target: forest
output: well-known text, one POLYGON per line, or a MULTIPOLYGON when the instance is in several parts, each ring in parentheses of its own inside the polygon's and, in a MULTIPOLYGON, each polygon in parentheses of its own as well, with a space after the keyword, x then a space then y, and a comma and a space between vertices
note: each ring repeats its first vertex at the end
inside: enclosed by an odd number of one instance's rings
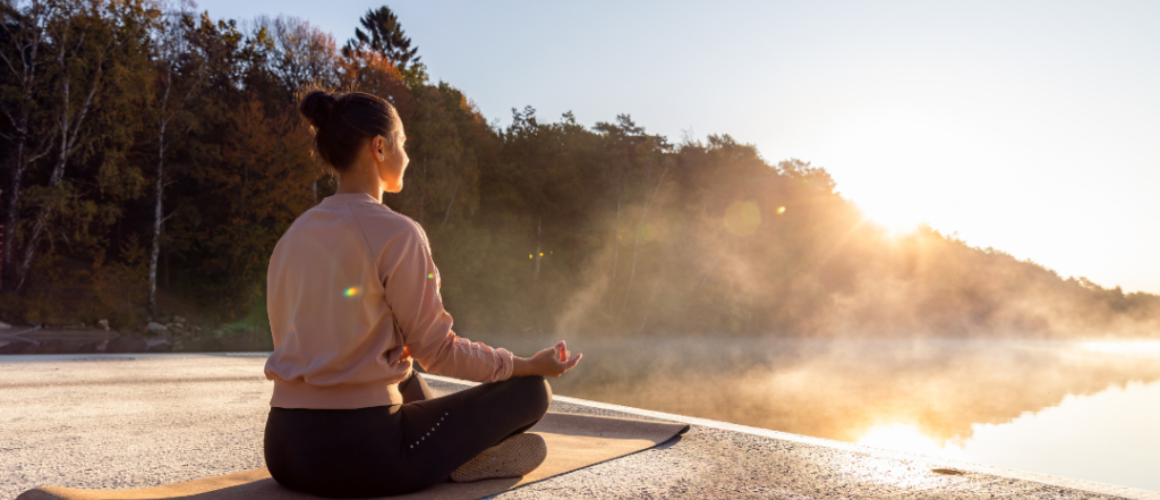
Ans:
POLYGON ((4 223, 0 320, 28 324, 92 324, 104 318, 121 331, 139 331, 152 319, 190 308, 216 323, 265 329, 265 274, 271 249, 296 217, 336 190, 334 177, 310 153, 311 129, 297 113, 296 100, 306 89, 355 90, 381 95, 396 106, 405 126, 410 163, 403 192, 384 196, 384 204, 418 221, 428 234, 442 278, 442 295, 459 333, 582 332, 593 336, 679 334, 856 337, 1155 337, 1160 330, 1160 296, 1102 287, 1084 278, 1065 278, 1039 265, 926 228, 893 235, 865 217, 824 169, 798 159, 765 160, 754 147, 722 134, 676 140, 649 133, 626 113, 588 127, 570 115, 542 118, 533 108, 513 109, 509 126, 492 122, 452 83, 431 81, 419 51, 389 7, 369 10, 351 38, 343 43, 304 20, 285 16, 223 21, 187 5, 140 0, 3 0, 0 10, 0 223, 4 223))

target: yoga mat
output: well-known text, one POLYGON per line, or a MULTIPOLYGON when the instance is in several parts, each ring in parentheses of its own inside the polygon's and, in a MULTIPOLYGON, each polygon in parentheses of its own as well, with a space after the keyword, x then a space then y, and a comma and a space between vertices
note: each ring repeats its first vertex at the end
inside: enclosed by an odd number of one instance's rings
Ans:
MULTIPOLYGON (((649 448, 686 432, 689 424, 656 422, 641 420, 549 412, 530 430, 543 436, 547 444, 547 458, 537 469, 522 477, 485 480, 471 483, 440 483, 417 493, 383 498, 415 500, 449 500, 472 499, 494 494, 525 484, 544 479, 649 448)), ((47 486, 23 492, 16 500, 158 500, 162 499, 205 500, 302 500, 319 498, 284 488, 272 479, 265 467, 231 474, 148 488, 125 490, 89 490, 47 486)))

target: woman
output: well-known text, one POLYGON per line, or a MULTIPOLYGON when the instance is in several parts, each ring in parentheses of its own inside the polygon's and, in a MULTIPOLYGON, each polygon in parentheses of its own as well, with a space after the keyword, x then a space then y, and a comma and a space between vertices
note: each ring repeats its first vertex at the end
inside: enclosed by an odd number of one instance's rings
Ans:
POLYGON ((332 498, 371 497, 413 492, 445 480, 463 481, 524 475, 540 464, 546 454, 543 439, 525 432, 546 413, 552 394, 544 376, 558 377, 576 365, 582 355, 570 355, 563 341, 526 359, 455 335, 439 294, 440 279, 424 231, 417 223, 381 204, 382 191, 400 192, 408 160, 403 127, 393 106, 381 98, 365 93, 330 94, 315 90, 304 96, 298 108, 314 129, 314 151, 338 174, 338 191, 301 215, 282 236, 271 257, 268 273, 268 309, 275 348, 264 369, 275 385, 264 438, 265 459, 273 479, 291 489, 332 498), (457 393, 434 399, 422 377, 412 369, 412 358, 426 371, 484 383, 457 393))

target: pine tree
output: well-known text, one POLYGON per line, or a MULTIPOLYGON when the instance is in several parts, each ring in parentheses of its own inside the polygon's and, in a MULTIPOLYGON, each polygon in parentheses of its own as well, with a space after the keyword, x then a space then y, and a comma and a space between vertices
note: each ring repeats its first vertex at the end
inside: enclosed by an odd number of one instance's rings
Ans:
POLYGON ((421 57, 417 55, 418 47, 411 48, 411 40, 407 37, 396 15, 385 5, 376 10, 370 10, 360 19, 360 23, 365 30, 356 27, 354 39, 349 40, 343 48, 343 53, 349 58, 353 52, 368 50, 380 53, 401 71, 406 71, 420 64, 421 57))
POLYGON ((398 70, 408 89, 418 89, 427 83, 428 79, 425 66, 417 55, 418 47, 411 48, 411 40, 406 36, 395 14, 388 7, 384 6, 376 10, 371 10, 359 20, 366 32, 359 28, 355 29, 355 38, 349 40, 341 51, 347 60, 371 60, 379 57, 398 70))

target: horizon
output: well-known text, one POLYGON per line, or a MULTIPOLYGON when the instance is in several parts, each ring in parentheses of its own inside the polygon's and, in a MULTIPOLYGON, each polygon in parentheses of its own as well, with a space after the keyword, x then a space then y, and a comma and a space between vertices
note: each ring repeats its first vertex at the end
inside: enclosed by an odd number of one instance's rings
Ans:
MULTIPOLYGON (((1160 6, 1137 3, 1058 6, 1027 2, 928 6, 894 3, 871 7, 846 3, 823 6, 761 5, 742 1, 699 10, 686 1, 659 12, 644 5, 541 5, 521 3, 388 2, 435 81, 444 81, 462 90, 493 124, 510 124, 510 109, 532 105, 541 119, 554 121, 570 110, 585 127, 626 113, 647 130, 676 142, 687 136, 702 141, 709 134, 726 134, 754 146, 771 165, 793 157, 826 169, 838 184, 837 190, 873 220, 899 233, 923 223, 974 247, 996 249, 1050 268, 1064 277, 1085 277, 1105 287, 1160 294, 1159 235, 1142 232, 1148 213, 1160 212, 1160 201, 1149 198, 1146 186, 1160 182, 1160 149, 1149 144, 1160 130, 1160 101, 1149 90, 1160 84, 1160 67, 1149 63, 1146 47, 1160 44, 1160 34, 1148 31, 1149 20, 1160 20, 1160 6), (692 50, 674 49, 687 33, 697 33, 692 50), (688 71, 701 63, 710 70, 688 71)), ((351 36, 360 16, 379 5, 339 1, 322 12, 302 1, 229 3, 216 0, 197 3, 213 17, 248 21, 261 14, 297 16, 330 33, 340 45, 351 36)))

